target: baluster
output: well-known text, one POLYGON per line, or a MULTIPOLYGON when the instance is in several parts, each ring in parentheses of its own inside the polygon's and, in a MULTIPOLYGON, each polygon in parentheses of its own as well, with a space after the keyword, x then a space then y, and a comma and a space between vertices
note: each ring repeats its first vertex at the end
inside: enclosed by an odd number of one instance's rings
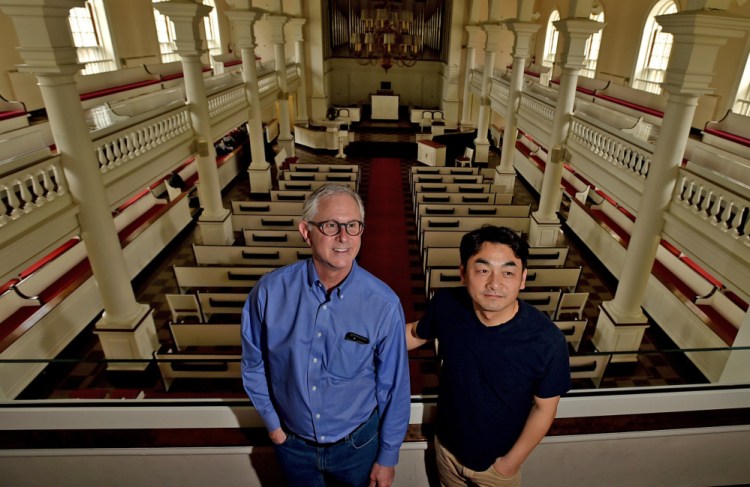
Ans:
POLYGON ((142 126, 138 131, 138 147, 140 151, 141 155, 147 151, 147 147, 146 134, 145 130, 142 126))
POLYGON ((20 198, 22 204, 20 207, 24 213, 28 213, 33 210, 32 197, 29 191, 27 186, 24 181, 18 179, 13 182, 13 186, 18 186, 18 190, 20 198))
POLYGON ((47 201, 51 201, 55 198, 54 185, 49 176, 47 170, 40 170, 39 175, 41 179, 41 184, 44 190, 44 197, 47 201))
POLYGON ((731 222, 730 222, 732 215, 732 209, 734 205, 734 201, 728 201, 726 205, 723 213, 721 219, 722 227, 721 225, 722 230, 731 230, 731 222))
POLYGON ((20 207, 20 202, 13 187, 15 183, 14 181, 9 187, 5 186, 7 197, 8 195, 8 204, 11 208, 10 215, 11 219, 15 220, 20 217, 23 212, 20 207))
POLYGON ((129 151, 132 155, 132 159, 140 155, 140 148, 138 144, 137 134, 134 132, 130 132, 127 137, 129 151))
POLYGON ((699 213, 701 212, 701 205, 702 197, 704 194, 705 188, 703 185, 699 185, 697 190, 694 195, 691 206, 694 212, 699 213))
POLYGON ((114 160, 113 162, 115 166, 120 166, 122 162, 122 157, 123 155, 119 148, 119 141, 115 139, 116 140, 112 140, 110 144, 111 144, 112 150, 114 156, 114 160))
MULTIPOLYGON (((12 220, 8 216, 10 211, 3 198, 0 198, 0 228, 12 220)), ((0 193, 4 191, 7 193, 9 192, 7 186, 0 186, 0 193)))
POLYGON ((160 142, 164 143, 167 139, 167 132, 166 121, 162 118, 158 123, 160 139, 160 142))
POLYGON ((101 145, 96 148, 98 161, 100 170, 103 173, 107 171, 107 161, 105 153, 104 155, 104 150, 102 146, 101 145))
POLYGON ((723 195, 720 195, 714 206, 715 207, 711 209, 713 214, 711 219, 711 223, 715 225, 720 222, 719 218, 722 210, 722 205, 724 201, 723 195))
POLYGON ((33 196, 33 202, 36 207, 44 206, 45 200, 43 193, 44 193, 40 185, 37 177, 38 173, 30 175, 31 187, 31 192, 33 196))
POLYGON ((62 195, 66 193, 66 188, 64 184, 64 180, 61 176, 61 171, 56 165, 52 165, 50 168, 53 174, 54 183, 56 186, 56 191, 57 195, 62 195))
POLYGON ((649 172, 651 163, 651 159, 647 157, 644 161, 644 165, 641 174, 644 178, 647 177, 649 172))
POLYGON ((118 140, 120 151, 123 157, 123 161, 132 159, 132 155, 129 150, 127 146, 127 137, 119 137, 118 140))

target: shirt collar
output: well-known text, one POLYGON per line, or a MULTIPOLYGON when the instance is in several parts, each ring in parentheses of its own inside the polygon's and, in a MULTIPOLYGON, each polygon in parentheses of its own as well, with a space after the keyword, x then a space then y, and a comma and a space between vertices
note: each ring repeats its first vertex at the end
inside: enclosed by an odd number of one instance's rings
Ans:
MULTIPOLYGON (((349 289, 354 284, 349 284, 356 280, 351 277, 358 272, 359 267, 355 258, 352 264, 352 268, 350 272, 341 284, 334 289, 332 293, 339 297, 339 299, 343 299, 349 289)), ((307 285, 312 289, 319 288, 325 290, 320 280, 312 258, 308 258, 306 263, 307 267, 307 285)))

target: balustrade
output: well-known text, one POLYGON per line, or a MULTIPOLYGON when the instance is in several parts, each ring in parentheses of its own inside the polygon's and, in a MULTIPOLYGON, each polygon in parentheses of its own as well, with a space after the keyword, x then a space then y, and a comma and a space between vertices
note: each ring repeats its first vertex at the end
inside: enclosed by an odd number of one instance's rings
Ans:
POLYGON ((0 228, 14 220, 18 219, 51 202, 59 196, 65 194, 67 190, 60 164, 60 157, 58 156, 27 167, 16 172, 0 178, 0 228))
POLYGON ((628 134, 616 135, 596 125, 585 121, 578 117, 574 117, 571 123, 569 138, 572 142, 578 143, 597 156, 621 169, 644 179, 648 173, 652 158, 652 151, 626 140, 626 138, 635 138, 628 134))
POLYGON ((247 105, 247 99, 245 93, 245 88, 242 84, 233 88, 213 95, 208 98, 209 116, 212 118, 223 113, 236 110, 238 107, 247 105))

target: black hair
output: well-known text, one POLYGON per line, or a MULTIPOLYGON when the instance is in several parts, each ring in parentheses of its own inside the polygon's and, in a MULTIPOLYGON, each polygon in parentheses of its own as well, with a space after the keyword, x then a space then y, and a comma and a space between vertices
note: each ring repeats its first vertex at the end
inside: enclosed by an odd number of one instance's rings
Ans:
POLYGON ((483 243, 487 242, 507 245, 513 252, 516 257, 521 260, 522 265, 522 269, 526 269, 529 251, 528 243, 524 240, 514 231, 506 227, 500 227, 489 225, 485 225, 464 235, 461 240, 460 245, 460 255, 461 265, 465 268, 469 259, 479 251, 483 243))

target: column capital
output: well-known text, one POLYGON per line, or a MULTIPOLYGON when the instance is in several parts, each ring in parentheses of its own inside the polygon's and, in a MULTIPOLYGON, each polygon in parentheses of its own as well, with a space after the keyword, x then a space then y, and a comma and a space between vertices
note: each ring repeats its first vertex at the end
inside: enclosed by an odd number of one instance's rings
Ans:
POLYGON ((468 35, 467 47, 476 49, 481 47, 481 39, 480 35, 482 31, 481 27, 477 25, 468 25, 464 27, 467 31, 468 35))
POLYGON ((509 19, 505 24, 508 30, 514 33, 513 58, 525 58, 529 57, 531 41, 536 32, 538 31, 541 26, 539 23, 519 21, 518 19, 509 19))
POLYGON ((234 31, 235 37, 235 44, 239 49, 247 48, 254 49, 256 46, 254 29, 255 23, 261 19, 262 12, 252 9, 236 9, 225 12, 234 31))
POLYGON ((289 36, 293 41, 297 42, 304 41, 303 30, 302 30, 304 25, 307 21, 307 19, 297 17, 299 18, 291 18, 288 23, 290 27, 290 31, 289 36))
POLYGON ((714 90, 708 86, 714 75, 714 66, 718 56, 719 48, 725 44, 728 39, 745 37, 750 29, 750 19, 725 12, 709 10, 694 10, 656 17, 657 22, 662 26, 662 30, 673 35, 673 43, 664 81, 661 86, 669 93, 688 93, 698 95, 710 93, 714 90))
POLYGON ((78 63, 77 51, 73 41, 68 20, 71 8, 85 6, 84 0, 0 0, 0 10, 10 17, 14 25, 19 44, 18 51, 25 64, 18 66, 19 70, 39 74, 73 75, 82 69, 83 65, 78 63))
POLYGON ((284 36, 284 25, 289 21, 289 17, 283 15, 271 14, 266 14, 263 19, 271 26, 270 38, 270 42, 274 44, 284 44, 285 39, 284 36))
POLYGON ((592 34, 602 29, 606 25, 603 23, 583 18, 567 18, 553 23, 564 39, 564 49, 562 59, 562 66, 580 70, 583 66, 585 59, 585 50, 586 42, 592 34))
POLYGON ((501 38, 501 34, 505 29, 505 25, 498 23, 487 23, 482 25, 482 29, 486 32, 487 38, 485 47, 485 51, 490 52, 494 52, 498 50, 501 38))
POLYGON ((181 56, 199 56, 206 51, 200 29, 201 23, 213 8, 191 0, 171 0, 154 4, 154 7, 162 14, 168 17, 173 24, 175 31, 175 38, 176 52, 181 56))

